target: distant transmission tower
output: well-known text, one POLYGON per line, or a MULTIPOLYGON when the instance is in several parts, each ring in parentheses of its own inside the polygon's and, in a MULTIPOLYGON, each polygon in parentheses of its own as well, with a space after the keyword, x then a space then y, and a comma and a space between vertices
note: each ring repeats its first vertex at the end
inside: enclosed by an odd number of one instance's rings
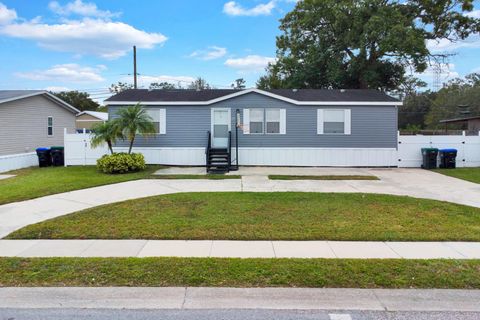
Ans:
POLYGON ((448 78, 449 70, 444 70, 449 68, 447 59, 450 55, 451 54, 444 53, 440 53, 436 58, 434 63, 432 67, 433 74, 432 83, 432 88, 435 92, 436 91, 440 90, 443 86, 443 82, 448 78), (445 75, 446 73, 446 77, 444 77, 445 75))
POLYGON ((443 75, 442 63, 438 62, 435 62, 432 68, 433 70, 433 80, 432 87, 434 91, 438 91, 441 89, 442 85, 442 73, 443 75))

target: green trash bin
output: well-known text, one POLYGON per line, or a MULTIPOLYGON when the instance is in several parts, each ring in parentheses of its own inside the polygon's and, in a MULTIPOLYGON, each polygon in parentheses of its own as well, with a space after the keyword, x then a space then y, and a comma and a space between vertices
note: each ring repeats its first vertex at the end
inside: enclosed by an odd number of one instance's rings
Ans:
POLYGON ((425 169, 433 169, 437 168, 437 166, 438 148, 423 148, 421 149, 422 155, 422 159, 423 159, 421 167, 425 169))
POLYGON ((64 147, 62 146, 52 146, 50 149, 50 151, 52 159, 52 165, 55 166, 64 166, 64 147))

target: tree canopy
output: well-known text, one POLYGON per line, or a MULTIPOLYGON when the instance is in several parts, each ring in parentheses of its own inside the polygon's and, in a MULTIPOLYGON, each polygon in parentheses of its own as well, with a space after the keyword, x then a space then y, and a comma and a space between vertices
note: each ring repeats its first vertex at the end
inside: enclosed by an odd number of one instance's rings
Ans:
POLYGON ((424 72, 430 61, 438 56, 429 51, 426 40, 436 40, 447 39, 451 41, 458 41, 480 31, 480 20, 465 14, 473 10, 473 0, 413 0, 409 1, 391 0, 302 0, 297 3, 296 7, 281 20, 280 29, 282 33, 277 39, 277 61, 268 66, 266 75, 259 79, 257 86, 264 89, 275 88, 368 88, 387 90, 398 89, 405 80, 405 68, 409 67, 416 72, 424 72))
POLYGON ((51 93, 64 101, 73 106, 81 111, 85 111, 87 110, 94 111, 98 111, 99 104, 90 98, 89 94, 85 92, 75 91, 63 91, 61 92, 51 93))

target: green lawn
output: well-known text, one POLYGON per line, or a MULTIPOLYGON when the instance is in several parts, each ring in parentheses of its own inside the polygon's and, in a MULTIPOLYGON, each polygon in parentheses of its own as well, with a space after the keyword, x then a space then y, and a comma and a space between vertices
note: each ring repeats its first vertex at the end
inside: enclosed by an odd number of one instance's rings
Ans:
POLYGON ((361 175, 268 175, 269 179, 274 180, 379 180, 377 176, 361 175))
POLYGON ((451 240, 480 241, 480 209, 439 201, 387 195, 365 194, 275 192, 275 193, 213 193, 189 193, 165 195, 139 199, 97 207, 28 226, 9 235, 10 239, 211 239, 257 240, 403 240, 432 241, 451 240))
POLYGON ((0 287, 15 286, 161 286, 258 287, 309 287, 384 288, 437 288, 480 289, 480 260, 449 260, 353 259, 231 259, 209 258, 26 258, 0 258, 0 287))
POLYGON ((466 168, 444 169, 437 169, 433 170, 433 171, 449 176, 461 179, 480 184, 480 167, 475 167, 477 168, 466 168))
POLYGON ((233 179, 239 179, 242 177, 238 175, 211 174, 202 175, 184 174, 177 174, 175 175, 153 175, 149 177, 152 179, 203 179, 214 180, 233 179))
POLYGON ((124 174, 111 175, 98 172, 95 166, 73 166, 71 167, 64 167, 30 168, 13 171, 8 173, 17 175, 16 177, 0 180, 0 204, 25 200, 44 196, 59 193, 91 187, 145 178, 162 167, 158 166, 148 166, 146 170, 141 172, 124 174))

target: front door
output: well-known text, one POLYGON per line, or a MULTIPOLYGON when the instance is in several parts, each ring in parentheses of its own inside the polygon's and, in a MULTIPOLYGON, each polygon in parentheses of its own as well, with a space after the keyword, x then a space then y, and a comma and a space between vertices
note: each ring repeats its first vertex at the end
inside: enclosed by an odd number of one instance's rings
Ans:
POLYGON ((211 118, 212 124, 212 147, 217 148, 228 148, 228 140, 231 123, 230 109, 224 108, 212 108, 211 118))

